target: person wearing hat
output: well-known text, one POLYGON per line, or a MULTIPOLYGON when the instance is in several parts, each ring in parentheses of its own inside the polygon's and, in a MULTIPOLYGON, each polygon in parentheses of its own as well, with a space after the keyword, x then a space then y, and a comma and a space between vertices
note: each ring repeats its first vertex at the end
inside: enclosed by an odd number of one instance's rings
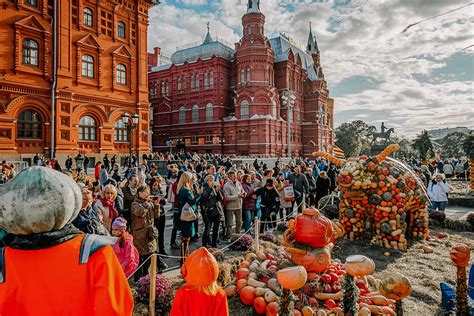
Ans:
POLYGON ((126 276, 128 277, 133 274, 139 263, 139 254, 136 248, 133 243, 133 239, 132 235, 127 232, 127 221, 121 217, 117 217, 114 221, 112 225, 112 235, 119 238, 115 244, 112 247, 115 253, 126 276))
POLYGON ((201 247, 189 255, 181 269, 181 274, 187 283, 176 292, 171 310, 171 316, 225 316, 229 315, 228 304, 226 294, 221 287, 217 284, 217 280, 219 273, 219 266, 214 256, 205 248, 201 247))
POLYGON ((81 209, 82 199, 80 187, 69 177, 52 169, 36 166, 24 170, 14 179, 0 188, 0 228, 9 234, 8 246, 0 249, 0 316, 25 315, 132 315, 134 302, 129 285, 111 245, 117 238, 84 234, 70 224, 81 209))

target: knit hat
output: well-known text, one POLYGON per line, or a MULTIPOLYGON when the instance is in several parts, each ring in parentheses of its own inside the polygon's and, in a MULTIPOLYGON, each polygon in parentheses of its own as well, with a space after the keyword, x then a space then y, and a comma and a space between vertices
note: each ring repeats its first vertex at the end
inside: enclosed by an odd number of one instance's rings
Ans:
POLYGON ((126 231, 127 226, 127 222, 124 218, 120 217, 117 217, 114 221, 112 225, 112 229, 114 229, 122 231, 126 231))

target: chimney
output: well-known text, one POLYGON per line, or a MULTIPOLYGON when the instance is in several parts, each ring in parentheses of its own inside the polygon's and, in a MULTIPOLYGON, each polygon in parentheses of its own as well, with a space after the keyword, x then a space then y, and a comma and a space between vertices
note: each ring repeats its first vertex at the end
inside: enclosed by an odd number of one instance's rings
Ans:
POLYGON ((154 53, 148 53, 148 67, 150 70, 153 66, 154 67, 158 66, 161 49, 160 47, 154 47, 153 52, 154 53))

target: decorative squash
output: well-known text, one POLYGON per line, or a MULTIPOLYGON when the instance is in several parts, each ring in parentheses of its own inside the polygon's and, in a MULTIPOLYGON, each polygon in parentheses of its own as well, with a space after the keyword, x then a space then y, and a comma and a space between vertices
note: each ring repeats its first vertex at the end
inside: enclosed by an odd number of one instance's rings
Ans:
POLYGON ((254 300, 253 304, 254 308, 257 313, 257 314, 261 315, 266 313, 266 310, 267 304, 263 297, 258 297, 254 300))
POLYGON ((346 258, 345 267, 347 273, 354 277, 359 276, 364 276, 372 274, 375 270, 375 265, 372 259, 365 256, 359 255, 353 255, 346 258))
POLYGON ((59 230, 71 222, 77 217, 82 205, 82 196, 80 188, 74 180, 64 174, 49 168, 40 167, 36 166, 25 169, 10 181, 0 187, 0 229, 12 234, 21 235, 29 235, 35 233, 40 233, 59 230))
POLYGON ((353 209, 349 208, 344 211, 344 215, 350 219, 351 218, 355 217, 356 212, 353 209))
POLYGON ((255 291, 257 290, 253 287, 251 286, 247 286, 243 288, 240 293, 240 298, 243 304, 249 306, 253 305, 253 304, 256 297, 255 291))
POLYGON ((236 280, 245 279, 247 279, 249 275, 250 271, 248 268, 241 268, 237 270, 236 275, 236 280))
POLYGON ((236 293, 236 287, 237 286, 232 285, 228 286, 225 290, 225 294, 226 292, 227 297, 233 297, 236 293))
POLYGON ((332 243, 324 248, 316 249, 309 251, 297 248, 289 247, 284 247, 291 255, 291 259, 295 264, 301 265, 305 267, 306 271, 311 272, 323 273, 327 269, 331 262, 331 255, 332 243))
POLYGON ((280 309, 280 308, 277 302, 272 302, 268 304, 266 308, 266 316, 277 316, 280 309))
POLYGON ((301 214, 296 217, 295 230, 295 240, 299 243, 304 244, 310 246, 314 248, 322 248, 328 245, 333 237, 333 228, 331 220, 319 214, 312 216, 301 214))
POLYGON ((219 273, 219 269, 217 261, 213 255, 204 247, 200 247, 200 248, 191 253, 184 263, 184 268, 185 272, 183 276, 185 278, 187 285, 202 286, 207 286, 211 284, 217 280, 219 273))
POLYGON ((387 202, 391 201, 393 199, 393 195, 389 192, 384 192, 382 196, 382 199, 387 202))
POLYGON ((465 245, 459 244, 451 248, 450 257, 453 263, 456 267, 466 267, 469 265, 470 257, 470 248, 465 245))
POLYGON ((240 293, 242 289, 246 286, 247 286, 247 280, 245 279, 241 279, 236 282, 236 286, 237 292, 239 292, 240 293))
POLYGON ((398 273, 391 276, 381 280, 379 287, 379 292, 388 299, 392 299, 396 301, 399 301, 408 296, 412 294, 412 288, 409 280, 404 276, 398 273))
POLYGON ((295 267, 290 267, 277 271, 277 277, 278 281, 282 286, 283 288, 291 290, 295 290, 299 289, 304 286, 307 280, 307 274, 306 269, 302 266, 293 266, 295 267))
POLYGON ((318 216, 320 215, 320 211, 314 208, 303 209, 303 214, 309 216, 318 216))
POLYGON ((380 195, 376 194, 372 194, 369 198, 370 199, 368 199, 371 204, 378 205, 381 203, 382 199, 380 195))
POLYGON ((385 222, 380 225, 380 231, 386 234, 391 234, 392 232, 392 226, 387 222, 385 222))
POLYGON ((301 311, 303 316, 311 316, 316 315, 316 314, 310 306, 304 306, 301 311))

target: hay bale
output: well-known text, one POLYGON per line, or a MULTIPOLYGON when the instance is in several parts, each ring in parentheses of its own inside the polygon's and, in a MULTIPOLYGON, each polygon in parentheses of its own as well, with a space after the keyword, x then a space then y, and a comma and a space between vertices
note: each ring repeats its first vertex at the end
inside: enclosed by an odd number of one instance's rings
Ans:
POLYGON ((220 263, 219 266, 219 275, 217 281, 220 286, 225 287, 229 285, 233 280, 233 275, 235 275, 235 271, 233 274, 232 271, 233 266, 231 264, 227 263, 220 263))

